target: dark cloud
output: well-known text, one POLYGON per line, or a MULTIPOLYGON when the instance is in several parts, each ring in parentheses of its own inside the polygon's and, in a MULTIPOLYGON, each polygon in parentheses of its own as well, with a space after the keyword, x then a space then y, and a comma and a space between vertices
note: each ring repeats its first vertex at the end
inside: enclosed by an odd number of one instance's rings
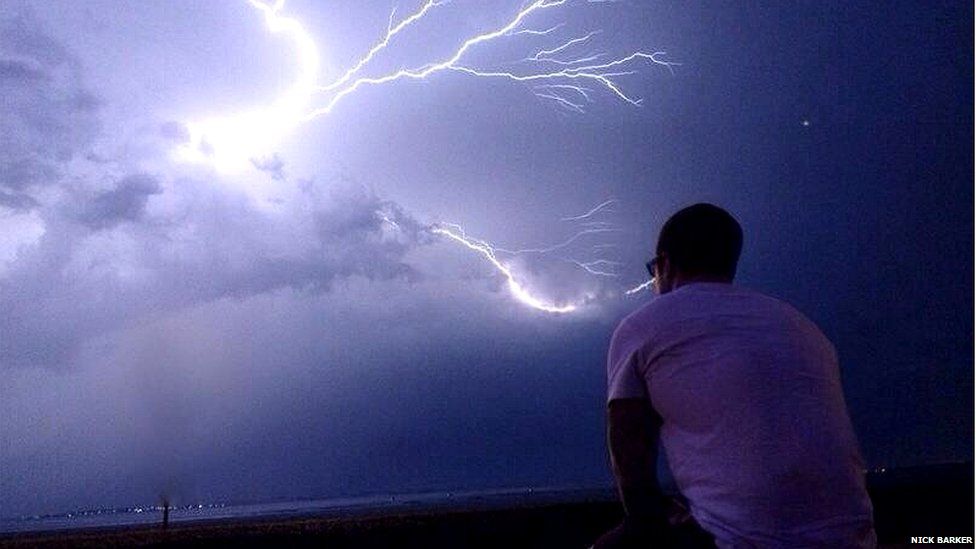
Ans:
MULTIPOLYGON (((563 119, 508 83, 438 78, 428 86, 398 85, 362 95, 292 134, 278 161, 258 162, 267 172, 220 177, 207 165, 173 163, 173 149, 190 137, 184 123, 161 121, 215 115, 246 107, 292 70, 280 53, 224 16, 193 18, 162 3, 140 3, 138 8, 99 10, 90 27, 69 13, 86 7, 21 0, 77 46, 94 71, 87 80, 72 52, 51 38, 32 16, 0 9, 0 247, 0 516, 153 501, 162 489, 182 491, 189 501, 234 501, 518 485, 606 484, 601 363, 615 314, 640 302, 638 297, 608 301, 571 260, 620 259, 622 275, 613 289, 644 277, 642 265, 660 222, 680 206, 703 200, 726 205, 742 220, 747 241, 741 269, 743 283, 785 297, 814 318, 837 344, 852 412, 870 462, 894 464, 972 455, 972 365, 972 261, 972 152, 958 144, 972 142, 971 78, 957 68, 971 64, 970 6, 950 15, 922 8, 845 19, 821 2, 764 11, 763 18, 735 9, 653 10, 632 17, 629 8, 600 25, 640 46, 670 45, 687 68, 671 78, 628 79, 627 87, 647 98, 642 109, 595 100, 589 115, 563 119), (510 248, 553 245, 575 229, 555 220, 584 211, 610 194, 621 199, 612 221, 623 229, 554 253, 504 256, 531 289, 554 299, 592 293, 597 304, 575 315, 547 316, 512 299, 505 280, 477 254, 431 234, 426 220, 460 222, 471 234, 510 248), (340 170, 373 187, 297 177, 340 170), (598 256, 591 242, 614 242, 619 256, 598 256), (818 47, 824 36, 838 36, 835 56, 818 47), (122 184, 136 174, 152 174, 152 184, 122 184), (228 59, 227 43, 253 47, 228 59), (762 30, 743 42, 742 25, 762 30), (769 66, 812 69, 770 71, 769 66)), ((361 23, 386 19, 385 7, 358 1, 349 10, 369 10, 367 19, 349 18, 350 40, 332 40, 370 47, 361 23)))
POLYGON ((72 65, 76 69, 78 63, 63 45, 43 31, 29 4, 25 4, 6 11, 0 21, 0 42, 3 46, 4 52, 23 56, 36 62, 46 68, 51 68, 66 65, 72 65))
MULTIPOLYGON (((23 194, 31 191, 33 186, 54 181, 58 178, 61 172, 60 167, 60 162, 47 158, 41 153, 26 150, 18 151, 7 149, 0 149, 0 186, 18 194, 27 195, 23 194)), ((1 135, 0 141, 7 141, 1 135)))
POLYGON ((161 192, 164 184, 150 175, 136 174, 121 179, 112 189, 94 194, 76 207, 77 193, 65 195, 70 205, 43 209, 47 229, 36 245, 26 251, 0 283, 0 330, 5 336, 0 343, 0 367, 39 366, 58 369, 70 366, 72 357, 82 343, 135 321, 226 298, 240 299, 288 288, 315 294, 329 291, 336 280, 349 277, 416 282, 421 276, 403 260, 410 250, 428 241, 422 226, 395 204, 382 199, 361 185, 339 184, 327 192, 319 192, 319 186, 306 181, 297 201, 288 204, 290 224, 275 223, 243 196, 211 182, 182 179, 167 183, 178 188, 167 218, 148 220, 145 215, 148 197, 161 192), (77 231, 78 221, 91 231, 77 231))
POLYGON ((267 157, 251 159, 251 162, 254 167, 259 170, 268 173, 275 181, 285 181, 284 162, 278 154, 273 154, 267 157))
POLYGON ((8 59, 0 59, 0 81, 5 83, 10 81, 17 82, 36 82, 47 79, 46 73, 35 65, 23 61, 8 59))
POLYGON ((102 100, 92 93, 86 90, 77 90, 66 99, 65 104, 71 109, 79 113, 92 113, 98 110, 102 105, 102 100))
MULTIPOLYGON (((0 91, 4 97, 0 104, 0 116, 4 126, 0 136, 0 189, 26 196, 36 188, 56 183, 63 172, 63 163, 83 151, 92 141, 98 130, 99 99, 86 88, 82 80, 80 62, 62 46, 42 31, 36 20, 25 8, 0 15, 0 91)), ((30 201, 20 200, 21 206, 34 206, 30 201)))
POLYGON ((159 133, 164 139, 178 143, 186 143, 190 141, 190 133, 185 124, 175 121, 169 121, 162 124, 159 128, 159 133))
POLYGON ((85 159, 90 162, 97 164, 108 164, 112 162, 112 160, 104 156, 94 152, 90 152, 85 155, 85 159))
POLYGON ((14 210, 28 210, 38 206, 38 202, 30 196, 26 194, 17 192, 10 192, 0 189, 0 205, 14 210))
POLYGON ((79 221, 90 228, 97 230, 109 228, 126 221, 137 221, 142 217, 149 197, 162 191, 157 179, 145 174, 134 174, 120 180, 114 189, 97 194, 84 206, 78 217, 79 221))
POLYGON ((35 498, 59 512, 90 500, 94 506, 125 505, 154 498, 165 488, 185 502, 261 500, 430 489, 432 484, 454 490, 467 485, 477 469, 490 485, 507 486, 516 478, 529 485, 561 460, 579 460, 577 477, 596 482, 606 474, 602 444, 601 349, 608 326, 560 322, 561 329, 526 320, 513 322, 488 294, 473 295, 463 286, 427 280, 408 287, 398 281, 377 282, 355 277, 335 281, 335 291, 315 294, 290 288, 244 298, 226 298, 153 316, 81 347, 81 368, 71 373, 22 370, 23 377, 49 375, 51 380, 19 411, 26 417, 51 404, 87 412, 54 417, 52 432, 32 433, 20 422, 8 434, 50 463, 65 460, 52 478, 29 478, 32 461, 12 458, 0 483, 9 511, 36 510, 35 498), (102 453, 118 459, 82 461, 70 459, 96 442, 102 453), (586 440, 587 456, 565 455, 565 446, 551 441, 586 440), (85 433, 84 439, 69 447, 57 446, 57 432, 85 433), (586 391, 555 380, 586 379, 586 391), (365 414, 377 401, 383 403, 382 412, 365 414), (405 456, 409 463, 392 463, 389 455, 405 456), (92 485, 111 487, 103 494, 91 492, 92 485), (580 357, 580 341, 585 341, 590 351, 580 357), (44 487, 43 499, 28 491, 44 487), (532 420, 513 422, 511 417, 528 417, 532 420), (64 488, 52 496, 56 482, 64 488))

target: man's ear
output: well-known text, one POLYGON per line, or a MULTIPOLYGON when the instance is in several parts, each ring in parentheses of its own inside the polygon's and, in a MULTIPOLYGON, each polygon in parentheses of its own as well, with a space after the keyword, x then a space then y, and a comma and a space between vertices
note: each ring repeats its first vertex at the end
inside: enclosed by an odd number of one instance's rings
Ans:
POLYGON ((663 293, 670 291, 674 277, 674 273, 672 270, 672 264, 667 254, 662 253, 658 255, 660 256, 658 268, 659 272, 658 288, 663 289, 663 293))
POLYGON ((673 265, 668 255, 661 253, 661 265, 662 273, 670 280, 674 278, 673 265))

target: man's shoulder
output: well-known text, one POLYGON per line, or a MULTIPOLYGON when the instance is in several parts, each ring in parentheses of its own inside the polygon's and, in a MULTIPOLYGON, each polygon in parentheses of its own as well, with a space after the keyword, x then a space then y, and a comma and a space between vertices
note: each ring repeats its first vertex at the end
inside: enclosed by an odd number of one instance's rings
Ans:
POLYGON ((716 305, 725 304, 736 307, 745 307, 771 314, 779 314, 807 319, 795 306, 783 299, 753 288, 731 284, 725 285, 711 285, 707 287, 703 285, 695 285, 692 289, 698 292, 688 292, 688 295, 694 294, 700 298, 696 306, 712 303, 716 305))
POLYGON ((817 324, 791 303, 783 299, 765 294, 755 290, 742 290, 748 293, 758 313, 766 318, 772 329, 776 328, 789 331, 811 341, 815 341, 817 345, 823 345, 833 350, 832 344, 817 324))
POLYGON ((659 313, 661 297, 655 297, 627 315, 617 323, 610 340, 611 355, 618 354, 625 349, 629 352, 643 344, 647 338, 649 333, 653 332, 656 319, 660 317, 659 313))
POLYGON ((698 317, 711 311, 718 313, 724 312, 730 308, 740 312, 747 312, 769 318, 772 322, 788 322, 807 331, 820 332, 819 328, 793 305, 782 299, 751 288, 730 284, 692 284, 653 299, 628 315, 616 326, 621 335, 628 333, 646 333, 654 328, 674 324, 685 316, 698 317))
POLYGON ((635 331, 641 331, 661 317, 664 310, 668 308, 669 298, 670 294, 662 296, 659 296, 652 299, 627 315, 618 324, 614 334, 623 334, 635 331))
POLYGON ((643 345, 655 334, 659 334, 663 330, 680 315, 680 310, 685 308, 684 303, 686 298, 674 292, 655 297, 623 318, 617 325, 611 340, 618 345, 626 344, 632 347, 643 345))
POLYGON ((789 319, 799 327, 805 330, 820 333, 819 327, 809 318, 795 306, 789 302, 783 299, 764 294, 754 290, 749 290, 754 295, 756 300, 764 303, 772 311, 789 319))
POLYGON ((706 305, 710 302, 721 303, 733 295, 766 298, 766 296, 755 291, 728 284, 711 284, 693 283, 679 288, 666 294, 658 296, 646 303, 626 317, 621 321, 620 325, 640 325, 664 319, 669 319, 685 310, 701 312, 702 305, 706 305))

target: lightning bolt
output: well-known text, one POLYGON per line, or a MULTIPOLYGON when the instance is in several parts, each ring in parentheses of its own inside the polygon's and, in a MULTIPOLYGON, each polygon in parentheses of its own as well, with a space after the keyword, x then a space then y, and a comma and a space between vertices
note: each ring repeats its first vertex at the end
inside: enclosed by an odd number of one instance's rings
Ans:
MULTIPOLYGON (((482 69, 464 64, 463 59, 471 49, 508 37, 526 35, 546 37, 557 33, 564 25, 560 24, 541 30, 522 28, 524 21, 534 14, 569 4, 571 0, 536 0, 517 11, 506 23, 495 29, 467 38, 452 54, 441 60, 376 76, 363 77, 358 75, 402 33, 424 20, 437 8, 446 4, 449 0, 427 0, 415 11, 394 25, 395 9, 391 14, 385 35, 343 74, 330 83, 319 83, 319 54, 314 40, 297 19, 282 15, 286 0, 247 0, 249 4, 262 14, 270 33, 284 35, 295 43, 298 74, 292 87, 270 105, 234 115, 187 122, 190 139, 178 152, 181 159, 210 162, 221 171, 236 171, 247 167, 253 159, 265 156, 288 134, 304 123, 329 113, 344 99, 365 86, 387 85, 402 80, 425 80, 439 73, 452 72, 481 78, 502 79, 534 85, 536 96, 579 113, 584 112, 594 90, 585 86, 586 82, 603 89, 632 106, 639 106, 642 100, 623 91, 614 78, 634 74, 636 70, 625 68, 642 61, 665 67, 670 71, 678 64, 665 59, 667 53, 637 51, 625 56, 596 63, 607 54, 598 53, 567 59, 551 57, 586 42, 601 31, 594 31, 584 36, 570 39, 554 47, 541 49, 523 60, 538 64, 555 64, 559 67, 549 71, 540 67, 524 69, 520 72, 482 69)), ((612 3, 587 1, 582 3, 612 3)))
POLYGON ((611 228, 594 228, 579 231, 572 236, 561 242, 556 244, 541 248, 527 248, 512 250, 501 248, 497 248, 497 250, 503 252, 515 255, 526 254, 544 254, 556 251, 567 247, 574 243, 582 237, 591 234, 595 234, 620 231, 619 229, 611 228))
POLYGON ((462 228, 455 226, 442 225, 431 228, 431 233, 443 236, 481 255, 499 272, 506 278, 509 290, 516 299, 526 305, 538 310, 550 313, 564 314, 575 311, 581 303, 557 304, 545 301, 531 294, 517 279, 511 268, 498 259, 495 248, 490 244, 484 241, 466 236, 462 228))
POLYGON ((573 263, 590 274, 599 276, 614 277, 620 276, 617 273, 611 270, 605 270, 606 267, 612 268, 620 266, 620 262, 603 259, 598 259, 587 262, 582 262, 574 260, 569 260, 573 263))
POLYGON ((379 42, 363 57, 343 75, 331 84, 320 88, 323 91, 331 91, 340 88, 349 82, 351 78, 370 62, 374 57, 388 46, 393 37, 415 22, 421 19, 431 9, 435 7, 446 3, 446 1, 437 1, 429 0, 423 4, 419 10, 404 19, 394 27, 393 21, 396 11, 395 7, 391 12, 390 19, 387 32, 384 38, 379 42))
MULTIPOLYGON (((584 213, 579 215, 562 218, 561 221, 579 221, 588 219, 600 212, 609 210, 612 206, 616 205, 617 201, 616 199, 610 198, 601 203, 584 213)), ((600 224, 604 222, 596 222, 600 224)))
POLYGON ((571 47, 576 44, 584 43, 594 36, 602 32, 598 30, 591 32, 584 36, 572 39, 557 47, 546 50, 547 49, 540 50, 533 56, 523 59, 523 61, 546 61, 558 64, 568 65, 580 63, 593 60, 602 56, 604 54, 597 54, 586 57, 568 61, 552 58, 552 54, 558 53, 571 47))
MULTIPOLYGON (((460 225, 443 223, 433 225, 428 229, 431 234, 442 236, 479 254, 497 271, 503 275, 508 282, 510 292, 519 301, 533 308, 550 313, 564 313, 573 312, 590 300, 592 295, 568 303, 558 304, 530 294, 511 267, 501 256, 505 255, 514 256, 530 254, 544 255, 564 250, 588 235, 595 235, 620 231, 612 223, 605 221, 587 221, 597 215, 609 212, 616 203, 616 199, 609 199, 581 214, 562 218, 562 221, 581 222, 582 228, 561 242, 543 247, 512 249, 503 248, 486 241, 468 236, 460 225)), ((620 262, 604 258, 583 261, 572 258, 563 259, 591 275, 602 277, 617 277, 620 275, 614 270, 620 266, 620 262)), ((598 254, 615 244, 598 243, 588 246, 593 253, 598 254)))
POLYGON ((513 31, 509 34, 512 36, 521 35, 531 35, 542 36, 547 35, 565 26, 564 22, 554 26, 544 30, 523 29, 517 31, 513 31))
MULTIPOLYGON (((283 15, 286 0, 247 0, 263 17, 269 32, 282 35, 294 42, 298 72, 293 85, 269 105, 233 115, 187 122, 190 139, 176 151, 183 160, 210 162, 218 170, 226 172, 244 169, 270 153, 284 137, 303 124, 332 112, 341 101, 366 86, 388 85, 403 80, 427 80, 440 73, 452 73, 486 79, 502 79, 530 86, 535 96, 577 113, 583 113, 598 89, 629 105, 639 107, 643 100, 623 90, 617 81, 618 77, 635 74, 640 63, 662 66, 671 72, 678 63, 667 61, 665 52, 635 51, 625 56, 611 57, 603 52, 590 52, 575 56, 566 55, 587 45, 601 31, 566 39, 554 46, 540 48, 518 62, 519 70, 485 69, 464 62, 469 51, 509 37, 526 36, 541 40, 554 36, 564 27, 563 22, 539 31, 523 25, 533 15, 566 5, 573 0, 536 0, 524 5, 501 26, 467 38, 450 54, 437 61, 374 76, 361 76, 375 58, 390 47, 401 33, 406 32, 450 0, 426 0, 417 10, 395 23, 396 9, 391 12, 385 35, 347 70, 330 83, 319 83, 319 54, 314 40, 297 19, 283 15)), ((565 241, 548 247, 513 251, 497 248, 485 241, 467 237, 460 227, 447 224, 434 225, 429 231, 479 254, 507 279, 509 290, 517 300, 533 308, 550 313, 570 313, 584 302, 557 304, 532 295, 497 253, 550 253, 567 247, 585 235, 618 230, 610 222, 594 221, 582 224, 584 228, 565 241)), ((612 270, 618 263, 605 259, 583 261, 568 259, 580 268, 596 276, 617 276, 612 270)), ((584 221, 614 205, 616 201, 611 199, 580 215, 563 219, 567 221, 584 221)), ((615 0, 576 0, 586 4, 615 3, 615 0)), ((384 216, 383 221, 394 230, 400 229, 395 221, 384 216)), ((624 293, 629 295, 649 286, 647 282, 624 293)))
POLYGON ((644 282, 629 289, 624 292, 625 295, 633 295, 641 292, 646 290, 650 290, 656 281, 656 279, 652 278, 644 282))
POLYGON ((291 87, 270 105, 230 116, 208 118, 201 121, 191 121, 187 123, 190 138, 186 144, 177 150, 178 157, 185 160, 211 162, 218 170, 226 172, 247 168, 252 161, 267 155, 285 136, 299 126, 314 97, 317 84, 320 62, 317 46, 311 36, 297 20, 279 15, 285 4, 284 0, 277 0, 274 4, 257 0, 248 0, 250 5, 262 13, 269 31, 274 34, 283 34, 294 42, 299 73, 291 87))

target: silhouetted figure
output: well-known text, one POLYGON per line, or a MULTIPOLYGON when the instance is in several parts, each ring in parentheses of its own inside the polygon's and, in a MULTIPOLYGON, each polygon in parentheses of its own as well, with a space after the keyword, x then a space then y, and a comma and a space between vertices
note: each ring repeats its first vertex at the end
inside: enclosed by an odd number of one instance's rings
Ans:
POLYGON ((163 519, 162 526, 164 530, 168 529, 169 518, 170 508, 170 503, 168 497, 164 496, 162 501, 163 505, 163 519))
POLYGON ((812 322, 786 303, 732 284, 742 246, 742 228, 728 212, 709 204, 697 204, 677 212, 663 225, 649 269, 659 296, 620 322, 613 335, 608 356, 608 442, 613 470, 626 515, 625 522, 598 540, 595 547, 800 547, 867 548, 876 546, 871 503, 865 488, 863 463, 844 401, 835 348, 812 322), (681 502, 662 496, 655 470, 659 442, 666 453, 681 502))

